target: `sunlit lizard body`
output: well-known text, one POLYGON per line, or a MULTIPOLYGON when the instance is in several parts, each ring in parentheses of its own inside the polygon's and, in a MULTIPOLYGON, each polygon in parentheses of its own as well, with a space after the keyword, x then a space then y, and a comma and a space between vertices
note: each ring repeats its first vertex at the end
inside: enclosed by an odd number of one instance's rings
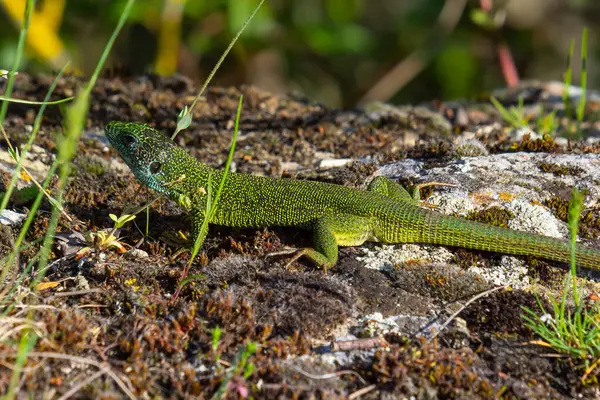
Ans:
MULTIPOLYGON (((338 260, 338 246, 358 246, 369 240, 389 243, 427 243, 519 255, 527 255, 568 263, 570 256, 568 243, 559 239, 512 230, 445 215, 422 208, 403 187, 383 177, 374 178, 366 191, 320 182, 270 178, 231 173, 227 177, 216 211, 210 223, 234 227, 294 226, 311 231, 314 238, 314 248, 303 248, 299 253, 325 268, 333 267, 338 260)), ((138 179, 151 188, 166 195, 188 209, 191 213, 194 238, 198 233, 204 219, 209 181, 212 182, 212 193, 216 192, 223 173, 197 161, 163 134, 146 125, 112 121, 106 128, 106 135, 138 179)), ((600 270, 600 251, 578 245, 576 252, 577 265, 600 270)))

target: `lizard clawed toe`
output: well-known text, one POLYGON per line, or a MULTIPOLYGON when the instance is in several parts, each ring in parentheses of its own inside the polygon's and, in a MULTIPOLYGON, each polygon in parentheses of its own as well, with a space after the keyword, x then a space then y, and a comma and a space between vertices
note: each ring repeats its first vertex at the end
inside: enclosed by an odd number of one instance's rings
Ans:
MULTIPOLYGON (((284 267, 287 271, 291 266, 291 265, 299 259, 304 256, 310 256, 311 248, 304 248, 300 249, 294 248, 290 248, 275 252, 272 252, 265 255, 265 258, 269 258, 271 257, 293 255, 285 265, 284 267)), ((324 271, 327 272, 327 265, 321 265, 324 271)))
POLYGON ((298 254, 301 252, 301 249, 293 248, 289 248, 287 249, 286 249, 274 252, 267 253, 264 258, 266 259, 269 258, 280 256, 284 256, 293 255, 291 259, 286 264, 284 268, 288 269, 291 264, 299 258, 302 254, 298 254))
POLYGON ((289 248, 283 250, 267 253, 265 256, 265 258, 269 258, 278 256, 294 254, 300 250, 296 248, 289 248))

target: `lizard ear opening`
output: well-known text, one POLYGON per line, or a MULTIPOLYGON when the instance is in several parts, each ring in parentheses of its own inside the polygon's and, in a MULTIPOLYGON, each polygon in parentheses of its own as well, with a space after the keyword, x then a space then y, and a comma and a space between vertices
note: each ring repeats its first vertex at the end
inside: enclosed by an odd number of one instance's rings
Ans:
POLYGON ((162 166, 160 162, 155 161, 150 164, 149 169, 152 174, 155 174, 159 172, 162 166))

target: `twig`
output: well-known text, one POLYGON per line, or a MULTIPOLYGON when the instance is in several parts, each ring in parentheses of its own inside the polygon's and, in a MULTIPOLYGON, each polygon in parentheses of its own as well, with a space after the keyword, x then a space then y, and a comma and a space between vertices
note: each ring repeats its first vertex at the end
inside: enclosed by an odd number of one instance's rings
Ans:
MULTIPOLYGON (((517 86, 520 80, 509 46, 504 42, 497 43, 497 48, 496 48, 501 69, 507 86, 511 88, 517 86)), ((492 12, 493 4, 493 0, 480 0, 480 6, 481 10, 488 14, 492 12)))
MULTIPOLYGON (((23 373, 29 374, 32 373, 44 365, 43 362, 41 362, 29 367, 23 367, 19 370, 23 373)), ((0 365, 12 371, 15 369, 14 365, 0 360, 0 365)))
POLYGON ((382 337, 372 337, 368 338, 364 338, 353 340, 340 341, 336 341, 331 343, 331 352, 348 351, 355 350, 359 350, 383 347, 388 347, 391 345, 382 337))
POLYGON ((287 366, 304 376, 310 379, 315 380, 325 380, 346 375, 353 375, 357 377, 363 384, 367 383, 361 375, 355 371, 351 370, 347 370, 337 371, 333 373, 319 375, 315 375, 307 372, 293 365, 289 364, 287 366))
POLYGON ((38 305, 22 304, 18 304, 20 305, 16 305, 13 307, 20 309, 24 309, 16 314, 19 315, 24 312, 22 311, 27 311, 31 309, 46 309, 59 310, 59 308, 54 306, 46 305, 38 305))
POLYGON ((98 288, 91 288, 93 289, 89 289, 74 291, 67 292, 57 293, 45 299, 47 300, 60 297, 76 296, 102 292, 102 290, 98 288))
POLYGON ((503 289, 505 289, 510 285, 506 284, 506 285, 495 287, 480 293, 476 295, 470 299, 458 310, 454 313, 443 323, 438 331, 434 333, 432 339, 436 338, 447 326, 451 321, 472 303, 478 299, 486 296, 494 292, 503 289))
POLYGON ((84 364, 93 366, 99 369, 111 377, 114 381, 127 396, 129 398, 135 400, 136 398, 134 394, 127 387, 124 383, 108 365, 102 364, 94 360, 81 357, 58 353, 52 352, 31 352, 27 355, 30 357, 34 357, 58 359, 70 361, 84 364))
POLYGON ((58 400, 65 400, 67 399, 76 393, 82 388, 89 384, 106 373, 108 372, 104 369, 101 369, 89 377, 80 382, 75 385, 60 397, 58 400))
POLYGON ((499 43, 497 46, 498 57, 504 77, 508 87, 513 88, 519 84, 520 80, 511 52, 509 46, 505 43, 499 43))
POLYGON ((76 309, 87 308, 104 308, 108 307, 108 305, 102 304, 82 304, 84 305, 79 305, 75 307, 76 309))
POLYGON ((372 391, 372 390, 376 389, 377 385, 376 384, 372 384, 372 385, 367 386, 360 389, 352 393, 348 396, 348 399, 351 400, 356 399, 365 394, 372 391))
POLYGON ((16 333, 21 331, 25 329, 32 329, 37 335, 41 336, 45 335, 45 327, 42 323, 31 321, 25 318, 9 317, 0 317, 0 342, 4 342, 6 340, 10 338, 16 333), (8 327, 8 324, 17 325, 9 329, 7 328, 5 329, 1 327, 8 327))
MULTIPOLYGON (((57 204, 55 199, 47 192, 43 188, 42 186, 32 174, 28 171, 23 162, 21 165, 22 171, 26 173, 38 189, 47 197, 49 201, 52 205, 57 207, 60 211, 69 221, 69 222, 73 222, 72 218, 66 213, 62 207, 57 204)), ((13 154, 17 154, 9 139, 7 134, 1 124, 0 126, 0 131, 8 145, 13 154)), ((13 158, 13 161, 17 162, 19 161, 13 158)))
POLYGON ((286 389, 296 391, 300 390, 301 391, 310 391, 315 389, 307 385, 294 385, 283 383, 263 383, 259 386, 259 390, 284 390, 286 389))

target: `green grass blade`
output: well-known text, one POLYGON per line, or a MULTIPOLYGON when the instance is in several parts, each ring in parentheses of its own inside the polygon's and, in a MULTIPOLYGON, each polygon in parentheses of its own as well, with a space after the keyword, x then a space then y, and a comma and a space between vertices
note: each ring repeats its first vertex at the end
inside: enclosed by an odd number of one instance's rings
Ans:
POLYGON ((567 118, 571 118, 571 105, 569 93, 569 90, 572 83, 572 71, 571 62, 574 50, 574 40, 571 40, 567 57, 567 64, 564 76, 564 88, 563 95, 562 100, 563 98, 563 104, 565 108, 565 114, 567 118))
POLYGON ((46 102, 51 96, 68 65, 67 63, 59 72, 52 83, 47 93, 42 106, 36 116, 32 132, 29 137, 27 142, 21 151, 21 155, 18 161, 4 196, 0 205, 0 212, 5 209, 7 205, 15 185, 19 177, 22 167, 22 163, 33 143, 39 131, 46 106, 49 102, 46 102))
MULTIPOLYGON (((239 100, 234 127, 234 131, 228 157, 216 194, 213 199, 212 190, 212 174, 210 175, 207 190, 207 203, 204 220, 193 246, 191 256, 186 269, 188 269, 198 253, 207 235, 209 223, 217 209, 218 204, 231 164, 235 151, 239 130, 239 123, 243 101, 243 94, 239 100)), ((184 279, 179 284, 176 293, 178 296, 179 291, 188 280, 184 279)))
POLYGON ((22 370, 29 353, 33 348, 37 340, 37 335, 30 329, 26 329, 21 336, 17 352, 16 360, 14 364, 10 382, 5 399, 12 399, 16 397, 16 393, 15 392, 18 387, 22 370))
MULTIPOLYGON (((38 193, 30 209, 27 217, 13 246, 12 250, 9 254, 8 259, 2 270, 0 277, 0 281, 3 281, 10 271, 10 269, 17 256, 21 250, 21 245, 24 240, 44 196, 43 191, 48 188, 59 163, 55 160, 50 169, 42 186, 43 190, 38 193)), ((10 294, 28 273, 28 268, 26 268, 21 272, 21 277, 15 282, 15 286, 11 288, 7 297, 10 297, 10 294)), ((0 306, 6 303, 0 298, 0 306)))
POLYGON ((68 97, 60 100, 52 101, 42 101, 44 102, 26 100, 22 99, 18 99, 1 96, 0 95, 0 100, 8 102, 35 105, 55 105, 63 103, 70 101, 74 99, 74 97, 68 97))
MULTIPOLYGON (((77 96, 67 111, 64 138, 60 141, 58 154, 59 168, 58 193, 56 197, 59 205, 62 206, 64 200, 63 195, 66 188, 67 179, 71 171, 71 161, 75 155, 77 148, 77 144, 82 133, 87 116, 90 93, 98 78, 105 62, 116 39, 127 19, 136 0, 128 0, 121 14, 118 22, 103 52, 92 76, 89 82, 77 96)), ((47 235, 44 241, 42 253, 40 259, 40 269, 47 265, 50 246, 54 237, 58 215, 58 208, 54 208, 51 216, 47 235)))
POLYGON ((579 297, 577 289, 577 284, 576 273, 577 269, 576 262, 576 241, 579 229, 579 224, 581 213, 583 207, 584 195, 576 189, 574 188, 572 192, 572 197, 569 205, 568 214, 568 223, 570 235, 570 257, 571 277, 573 284, 573 294, 576 307, 579 307, 579 297))
POLYGON ((582 35, 581 48, 581 79, 580 84, 581 90, 581 94, 577 110, 577 133, 580 134, 581 132, 581 125, 583 121, 585 110, 586 105, 587 85, 587 46, 588 30, 586 26, 583 31, 582 35))
POLYGON ((189 126, 191 122, 191 117, 187 117, 192 113, 195 106, 206 89, 206 88, 230 51, 241 35, 258 12, 265 0, 260 0, 259 4, 255 8, 250 16, 246 20, 240 29, 236 34, 209 75, 198 94, 185 114, 179 119, 176 130, 170 138, 174 139, 180 131, 183 130, 185 125, 189 126), (179 121, 183 121, 180 127, 179 121))
MULTIPOLYGON (((34 0, 27 0, 25 8, 23 23, 20 32, 17 47, 15 58, 8 74, 8 79, 4 97, 11 98, 12 90, 14 85, 15 75, 19 68, 23 52, 30 23, 32 12, 34 8, 34 0)), ((2 125, 7 112, 9 102, 3 101, 0 110, 0 125, 2 125)))

